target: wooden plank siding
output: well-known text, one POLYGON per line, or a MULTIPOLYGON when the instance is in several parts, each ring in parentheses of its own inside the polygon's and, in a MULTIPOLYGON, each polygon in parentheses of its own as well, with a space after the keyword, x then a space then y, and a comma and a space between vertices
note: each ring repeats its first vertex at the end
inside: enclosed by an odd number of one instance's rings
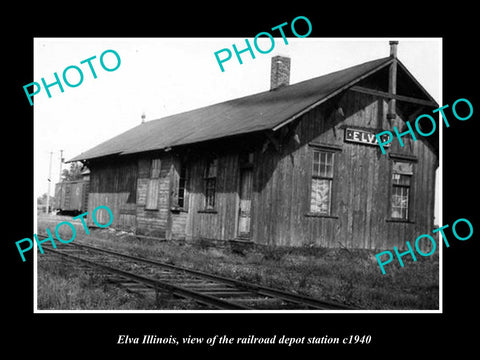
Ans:
POLYGON ((236 235, 238 210, 238 198, 239 176, 238 157, 235 152, 223 153, 218 156, 218 160, 215 195, 215 204, 214 209, 208 211, 205 207, 205 192, 204 171, 208 155, 208 152, 199 156, 189 169, 190 177, 189 206, 188 215, 185 221, 185 234, 187 239, 195 239, 199 238, 221 240, 235 239, 236 235))
MULTIPOLYGON (((97 206, 108 206, 113 214, 113 221, 110 227, 121 230, 130 231, 135 230, 136 218, 134 213, 135 211, 135 204, 128 204, 127 201, 129 195, 126 191, 121 193, 90 193, 89 196, 88 211, 90 215, 97 206)), ((109 213, 105 210, 101 209, 97 211, 95 216, 97 221, 101 224, 106 224, 109 220, 109 213)), ((96 226, 91 215, 87 216, 87 226, 97 227, 96 226)))
MULTIPOLYGON (((110 227, 128 231, 134 231, 136 224, 135 206, 137 175, 137 163, 135 158, 131 157, 126 157, 119 160, 105 159, 91 163, 89 166, 91 170, 88 203, 88 211, 90 215, 97 206, 108 206, 113 214, 113 221, 110 227)), ((96 213, 97 220, 101 223, 108 223, 108 214, 105 210, 101 210, 96 213)), ((87 222, 88 226, 96 226, 93 221, 92 216, 88 216, 87 222)))
POLYGON ((346 127, 368 130, 376 133, 382 129, 393 131, 394 125, 401 131, 409 114, 402 114, 402 108, 397 107, 397 117, 387 121, 388 103, 384 97, 356 91, 346 91, 304 114, 284 128, 266 135, 245 135, 238 141, 224 140, 220 147, 221 141, 189 146, 167 152, 143 153, 117 163, 92 163, 89 207, 89 211, 99 205, 108 205, 114 213, 113 227, 131 229, 139 234, 175 239, 197 240, 202 239, 229 240, 238 238, 239 195, 240 181, 240 156, 247 142, 254 153, 250 229, 250 240, 259 244, 285 246, 315 246, 378 249, 404 248, 407 240, 413 241, 421 234, 430 233, 433 227, 435 169, 439 157, 420 136, 416 142, 403 136, 405 146, 401 147, 397 139, 393 141, 387 155, 382 154, 378 146, 343 141, 346 127), (330 215, 310 214, 313 148, 323 149, 334 154, 330 215), (408 156, 413 162, 413 173, 411 189, 409 221, 392 221, 389 217, 390 207, 392 166, 395 156, 408 156), (217 157, 217 169, 215 187, 215 204, 213 209, 206 209, 204 174, 207 160, 214 153, 217 157), (184 210, 173 207, 179 180, 180 159, 188 159, 186 188, 188 194, 184 210), (150 169, 152 158, 160 158, 160 171, 153 186, 150 169), (147 199, 153 199, 158 198, 147 207, 147 199), (298 136, 299 142, 294 140, 293 133, 298 136))
POLYGON ((393 130, 393 125, 402 130, 404 123, 400 116, 393 120, 386 120, 388 105, 384 98, 349 91, 336 100, 344 112, 344 117, 326 107, 316 108, 302 116, 295 130, 301 141, 300 147, 290 140, 280 154, 271 149, 259 156, 255 174, 254 199, 255 217, 252 221, 254 230, 253 240, 258 243, 297 246, 308 244, 332 247, 344 246, 351 248, 404 248, 406 240, 415 240, 417 236, 433 230, 434 178, 437 156, 419 137, 416 142, 404 137, 405 146, 401 147, 395 138, 388 153, 411 156, 415 158, 410 210, 411 217, 409 222, 389 221, 392 157, 381 154, 380 147, 344 142, 345 127, 393 130), (340 148, 335 153, 331 217, 309 215, 312 157, 311 144, 320 146, 326 145, 340 148))
POLYGON ((138 172, 136 205, 136 219, 137 223, 136 230, 138 234, 155 237, 163 238, 167 238, 167 225, 169 221, 170 211, 170 192, 172 164, 172 157, 168 154, 159 154, 157 155, 145 155, 138 160, 138 172), (160 171, 155 174, 156 178, 150 178, 152 159, 160 159, 160 171))

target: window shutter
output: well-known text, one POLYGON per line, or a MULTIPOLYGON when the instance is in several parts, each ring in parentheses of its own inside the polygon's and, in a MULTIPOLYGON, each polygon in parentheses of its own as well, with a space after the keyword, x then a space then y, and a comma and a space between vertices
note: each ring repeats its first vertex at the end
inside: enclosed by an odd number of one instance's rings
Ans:
POLYGON ((159 179, 157 178, 155 179, 149 179, 147 190, 146 203, 146 209, 149 210, 154 210, 158 209, 158 203, 159 183, 159 179))

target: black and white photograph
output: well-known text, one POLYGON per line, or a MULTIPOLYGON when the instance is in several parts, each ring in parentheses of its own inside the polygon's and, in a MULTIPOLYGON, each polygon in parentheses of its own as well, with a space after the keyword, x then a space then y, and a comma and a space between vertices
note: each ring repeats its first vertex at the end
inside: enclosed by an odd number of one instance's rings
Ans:
POLYGON ((437 123, 414 121, 421 114, 428 114, 432 120, 441 101, 442 41, 437 38, 384 39, 380 38, 330 39, 265 36, 253 39, 69 39, 35 38, 35 79, 42 78, 43 88, 34 96, 37 209, 37 310, 145 310, 332 311, 393 310, 440 311, 440 260, 433 236, 414 242, 420 234, 429 234, 440 225, 441 159, 437 123), (196 55, 197 66, 190 66, 189 50, 196 55), (407 121, 419 130, 408 133, 407 121), (61 80, 53 84, 55 68, 61 80), (415 247, 409 254, 406 239, 415 247), (379 144, 375 134, 384 133, 379 144))
POLYGON ((262 4, 183 5, 181 12, 160 4, 104 4, 77 4, 75 11, 66 6, 53 11, 51 4, 29 4, 21 13, 8 12, 13 18, 4 32, 5 91, 4 144, 4 272, 5 352, 15 356, 140 358, 243 356, 344 358, 398 355, 428 358, 451 351, 468 355, 476 343, 474 323, 478 225, 476 170, 478 97, 474 11, 460 3, 424 7, 404 3, 300 4, 262 4))

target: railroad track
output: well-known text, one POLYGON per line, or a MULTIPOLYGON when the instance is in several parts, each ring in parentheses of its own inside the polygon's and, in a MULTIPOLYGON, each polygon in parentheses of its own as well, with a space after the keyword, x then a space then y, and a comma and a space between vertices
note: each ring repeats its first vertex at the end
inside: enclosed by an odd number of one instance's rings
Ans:
MULTIPOLYGON (((62 257, 92 269, 99 269, 110 275, 110 280, 126 287, 130 290, 142 294, 163 292, 170 294, 177 298, 192 300, 209 309, 242 310, 270 309, 274 310, 293 309, 320 310, 347 310, 352 309, 343 305, 316 299, 271 288, 173 265, 145 258, 137 257, 107 249, 73 242, 69 244, 62 244, 55 249, 45 243, 41 245, 45 252, 62 257)), ((37 236, 47 238, 43 234, 37 236)))

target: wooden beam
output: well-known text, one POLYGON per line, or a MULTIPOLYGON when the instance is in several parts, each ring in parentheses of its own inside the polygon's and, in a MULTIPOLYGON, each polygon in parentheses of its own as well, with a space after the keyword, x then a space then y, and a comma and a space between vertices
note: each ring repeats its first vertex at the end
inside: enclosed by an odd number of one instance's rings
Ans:
POLYGON ((395 97, 397 88, 397 67, 396 54, 397 50, 396 49, 398 41, 390 41, 391 52, 390 55, 393 59, 392 63, 391 63, 389 68, 388 93, 393 95, 389 98, 388 107, 387 119, 396 119, 396 101, 395 97))
POLYGON ((410 78, 419 88, 425 95, 427 97, 434 103, 435 103, 435 107, 439 107, 435 100, 425 89, 418 81, 402 63, 398 58, 397 60, 397 64, 402 70, 402 71, 406 73, 410 78))
POLYGON ((354 91, 368 94, 378 96, 384 97, 390 99, 394 99, 400 101, 407 102, 433 107, 439 107, 435 102, 428 100, 420 99, 401 95, 395 94, 391 94, 387 92, 382 91, 363 87, 359 86, 352 86, 350 89, 354 91))

